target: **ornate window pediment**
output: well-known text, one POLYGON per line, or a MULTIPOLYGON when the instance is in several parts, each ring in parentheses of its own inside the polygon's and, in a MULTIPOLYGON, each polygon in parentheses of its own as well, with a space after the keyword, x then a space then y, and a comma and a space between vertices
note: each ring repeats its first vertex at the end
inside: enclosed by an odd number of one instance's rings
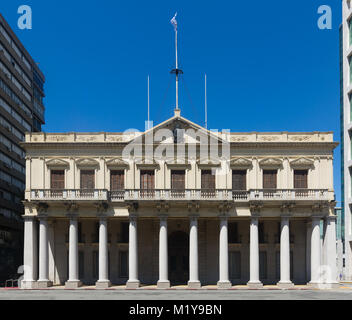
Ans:
POLYGON ((221 164, 220 160, 216 159, 208 158, 204 158, 206 159, 201 159, 197 161, 197 164, 199 168, 208 168, 219 167, 221 164))
POLYGON ((252 167, 252 161, 244 158, 233 158, 230 162, 230 166, 231 168, 248 169, 252 167))
POLYGON ((152 159, 144 158, 143 159, 137 160, 136 163, 137 167, 143 169, 143 168, 148 169, 155 169, 159 168, 159 163, 154 160, 156 159, 152 159))
POLYGON ((94 168, 99 167, 99 162, 93 159, 89 158, 84 158, 76 161, 77 166, 80 167, 89 167, 94 168))
POLYGON ((106 164, 108 168, 122 168, 124 169, 129 167, 129 164, 120 158, 115 158, 107 161, 106 164))
POLYGON ((282 167, 282 160, 277 158, 267 158, 260 161, 259 164, 261 168, 271 168, 276 169, 282 167))
POLYGON ((52 167, 59 168, 65 168, 69 167, 69 162, 66 161, 61 159, 55 158, 57 159, 52 159, 47 161, 46 164, 48 168, 54 168, 52 167))
POLYGON ((297 159, 290 162, 290 165, 292 168, 307 169, 314 167, 314 161, 303 157, 298 159, 297 159))

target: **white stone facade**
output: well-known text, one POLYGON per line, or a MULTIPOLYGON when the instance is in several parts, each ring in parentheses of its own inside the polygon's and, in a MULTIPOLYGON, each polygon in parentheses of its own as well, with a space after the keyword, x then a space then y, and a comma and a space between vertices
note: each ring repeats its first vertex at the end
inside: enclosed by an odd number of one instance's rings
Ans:
POLYGON ((67 288, 76 288, 85 284, 94 284, 99 288, 106 288, 114 284, 122 284, 129 288, 155 284, 161 289, 180 283, 195 288, 212 284, 222 288, 229 288, 233 285, 247 285, 257 289, 266 284, 277 284, 282 288, 289 288, 296 284, 331 287, 337 284, 336 257, 335 206, 333 184, 333 151, 337 145, 333 140, 333 133, 212 133, 185 119, 176 111, 175 116, 145 133, 72 133, 64 134, 42 133, 28 133, 24 145, 27 152, 26 170, 24 278, 22 288, 41 288, 53 285, 65 284, 67 288), (125 157, 124 152, 130 142, 141 140, 136 144, 148 148, 148 134, 155 138, 152 148, 156 156, 162 147, 161 155, 149 160, 146 149, 140 154, 125 157), (190 154, 190 148, 199 151, 204 143, 207 138, 211 149, 215 143, 229 147, 228 156, 211 154, 205 162, 202 153, 190 154), (122 173, 124 190, 112 190, 111 174, 115 169, 122 173), (91 190, 82 188, 82 172, 89 170, 94 173, 91 190), (184 172, 184 187, 175 189, 171 177, 173 171, 184 172), (306 188, 295 188, 296 170, 307 173, 306 188), (239 170, 243 176, 245 188, 240 190, 233 188, 233 174, 239 170), (153 174, 152 187, 144 188, 141 184, 141 173, 147 170, 153 174), (53 171, 62 172, 64 179, 60 190, 52 188, 53 171), (214 188, 204 189, 203 173, 210 170, 214 178, 214 188), (269 171, 275 179, 273 189, 263 188, 264 174, 269 171), (170 156, 168 147, 182 146, 187 150, 182 156, 170 156), (167 134, 176 129, 183 130, 182 142, 167 134), (320 240, 320 220, 325 222, 323 246, 320 240), (198 132, 196 136, 192 136, 192 130, 198 132))

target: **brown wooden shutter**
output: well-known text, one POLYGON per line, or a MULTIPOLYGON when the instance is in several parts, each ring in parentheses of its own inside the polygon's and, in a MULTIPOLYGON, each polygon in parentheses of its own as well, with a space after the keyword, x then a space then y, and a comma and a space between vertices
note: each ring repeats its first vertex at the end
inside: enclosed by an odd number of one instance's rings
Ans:
POLYGON ((124 190, 124 170, 113 170, 115 171, 111 171, 110 180, 110 190, 124 190))
POLYGON ((51 170, 51 189, 56 190, 60 190, 65 188, 65 177, 64 170, 51 170))
POLYGON ((213 175, 211 170, 202 170, 201 175, 201 187, 202 189, 215 190, 215 175, 213 175))
POLYGON ((294 188, 297 189, 304 189, 308 188, 308 171, 306 170, 294 170, 294 188))
POLYGON ((152 170, 145 170, 141 171, 141 184, 140 188, 144 190, 151 190, 155 189, 154 175, 154 171, 152 170))
POLYGON ((247 189, 246 184, 246 170, 234 170, 232 173, 232 189, 235 190, 245 190, 247 189))
POLYGON ((277 170, 264 170, 263 173, 263 188, 266 189, 276 189, 277 187, 277 170))
POLYGON ((94 189, 95 187, 95 171, 93 170, 81 170, 81 179, 80 183, 81 189, 94 189))
POLYGON ((171 189, 176 190, 184 190, 185 188, 185 171, 183 170, 172 170, 171 173, 171 189))

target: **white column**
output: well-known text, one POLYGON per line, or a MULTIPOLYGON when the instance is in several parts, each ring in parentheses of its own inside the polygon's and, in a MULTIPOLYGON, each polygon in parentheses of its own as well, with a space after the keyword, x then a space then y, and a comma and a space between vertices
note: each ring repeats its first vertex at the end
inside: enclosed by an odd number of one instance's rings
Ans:
POLYGON ((311 240, 311 280, 308 284, 312 286, 317 286, 321 284, 321 278, 320 280, 321 274, 321 251, 320 228, 320 217, 312 217, 311 240))
POLYGON ((189 256, 189 272, 190 278, 188 282, 188 287, 193 289, 200 288, 201 286, 199 279, 198 256, 198 217, 196 216, 191 216, 190 219, 190 234, 189 241, 190 239, 189 256))
POLYGON ((259 244, 258 223, 258 219, 257 217, 253 217, 251 218, 250 227, 250 279, 248 283, 246 284, 251 288, 260 288, 263 286, 260 280, 259 279, 259 244))
POLYGON ((96 288, 99 289, 103 289, 107 288, 111 286, 108 275, 108 237, 107 222, 107 218, 105 217, 100 217, 99 224, 100 222, 99 229, 99 279, 96 284, 96 288))
POLYGON ((32 289, 36 288, 37 272, 37 247, 36 232, 37 224, 35 220, 35 217, 31 216, 24 216, 24 273, 24 277, 21 283, 21 289, 32 289))
POLYGON ((68 279, 65 285, 66 289, 74 289, 82 285, 81 281, 79 280, 78 249, 78 221, 76 216, 71 216, 69 223, 69 272, 68 279))
POLYGON ((278 284, 279 288, 285 289, 290 288, 294 286, 290 278, 290 243, 289 222, 289 218, 283 216, 281 219, 281 225, 280 248, 280 280, 278 284))
POLYGON ((137 216, 133 215, 130 215, 129 230, 129 279, 126 284, 126 288, 129 289, 135 289, 139 287, 140 283, 138 279, 138 256, 137 223, 137 216))
POLYGON ((232 287, 232 285, 230 281, 229 280, 229 270, 228 247, 228 219, 226 216, 222 216, 221 218, 220 216, 220 222, 219 245, 219 280, 217 284, 218 288, 221 289, 227 289, 232 287))
POLYGON ((39 228, 39 271, 38 288, 46 288, 52 286, 52 282, 48 280, 48 273, 49 261, 48 257, 49 253, 48 240, 48 222, 46 217, 40 217, 39 228))
POLYGON ((337 271, 337 265, 336 234, 336 216, 329 216, 325 218, 326 226, 326 231, 325 238, 326 246, 325 244, 326 252, 326 263, 327 267, 326 274, 326 284, 328 288, 337 288, 339 287, 337 271))
POLYGON ((170 282, 168 278, 168 240, 167 221, 167 217, 165 216, 160 216, 160 220, 159 241, 159 280, 156 286, 160 289, 170 288, 170 282))

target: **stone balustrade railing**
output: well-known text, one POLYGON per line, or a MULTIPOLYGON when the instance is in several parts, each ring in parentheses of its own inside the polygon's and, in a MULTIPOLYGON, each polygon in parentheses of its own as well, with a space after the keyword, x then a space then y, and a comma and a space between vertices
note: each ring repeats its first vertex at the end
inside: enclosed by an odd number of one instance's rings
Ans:
POLYGON ((228 201, 243 202, 257 200, 275 201, 322 200, 329 200, 330 194, 328 190, 322 189, 253 189, 246 191, 239 191, 227 189, 185 189, 181 190, 169 189, 153 189, 149 190, 137 189, 130 189, 109 191, 105 189, 65 189, 61 190, 45 189, 36 189, 30 191, 30 200, 54 201, 65 200, 94 200, 117 201, 156 201, 161 200, 176 201, 180 200, 185 201, 189 200, 208 201, 228 201))

